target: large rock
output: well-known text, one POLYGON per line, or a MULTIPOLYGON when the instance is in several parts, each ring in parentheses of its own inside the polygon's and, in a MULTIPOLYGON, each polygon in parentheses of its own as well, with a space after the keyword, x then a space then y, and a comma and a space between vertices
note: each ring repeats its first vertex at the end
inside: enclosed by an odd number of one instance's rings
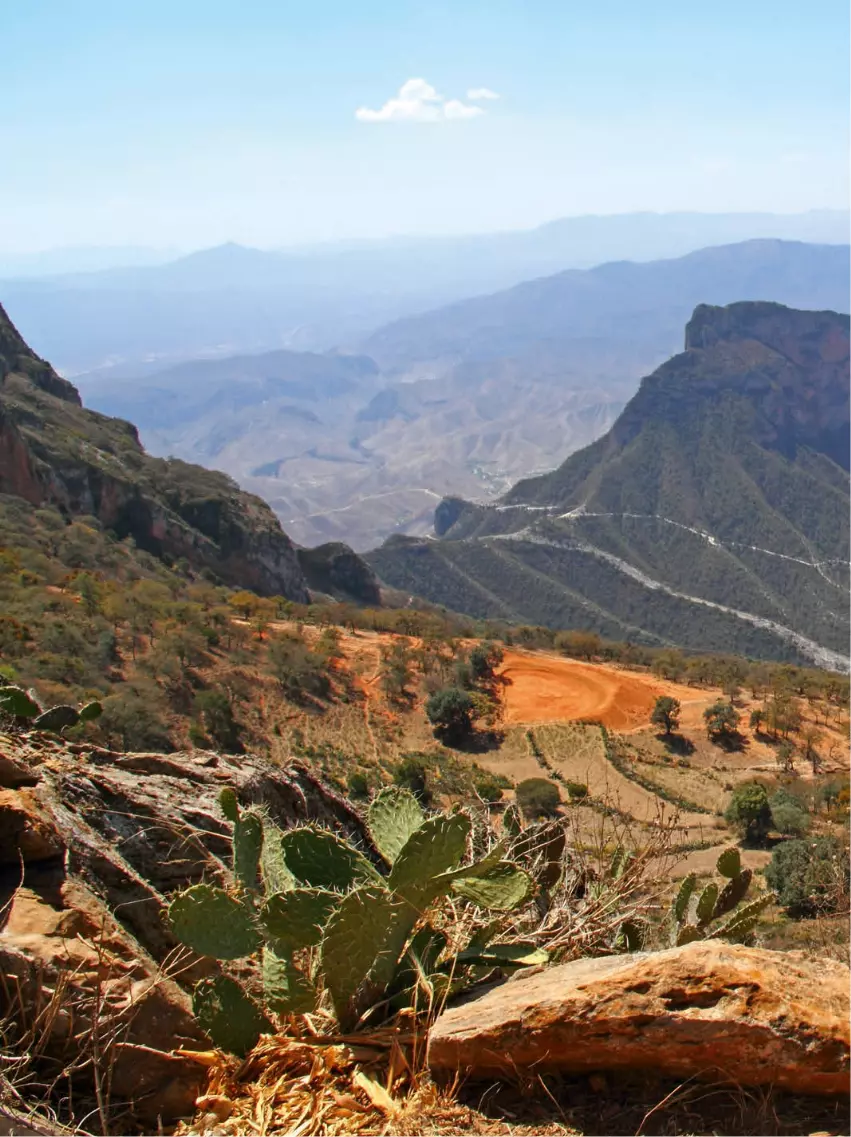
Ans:
POLYGON ((811 1095, 849 1092, 849 972, 846 966, 826 960, 811 961, 781 953, 705 940, 662 952, 579 960, 518 978, 443 1013, 431 1031, 427 1058, 435 1074, 490 1078, 525 1070, 569 1072, 650 1069, 659 1074, 749 1085, 771 1085, 811 1095))

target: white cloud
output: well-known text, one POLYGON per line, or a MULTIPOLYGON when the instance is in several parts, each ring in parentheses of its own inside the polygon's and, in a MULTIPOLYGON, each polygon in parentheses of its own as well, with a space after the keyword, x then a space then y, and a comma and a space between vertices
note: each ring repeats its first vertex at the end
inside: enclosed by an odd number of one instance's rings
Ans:
MULTIPOLYGON (((392 122, 433 122, 476 118, 484 113, 483 108, 465 103, 458 99, 448 99, 438 93, 434 87, 422 78, 411 78, 404 83, 395 97, 390 99, 378 110, 360 106, 355 113, 356 120, 367 123, 392 122)), ((497 98, 498 96, 484 88, 479 88, 468 93, 468 98, 497 98)))
POLYGON ((472 101, 492 100, 496 100, 500 98, 499 94, 486 87, 480 87, 468 90, 467 94, 467 98, 472 101))

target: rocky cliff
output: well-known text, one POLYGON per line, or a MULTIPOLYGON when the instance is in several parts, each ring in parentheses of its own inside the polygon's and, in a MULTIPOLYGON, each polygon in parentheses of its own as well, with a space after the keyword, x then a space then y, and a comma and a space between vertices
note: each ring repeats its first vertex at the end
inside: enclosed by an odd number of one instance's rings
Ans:
POLYGON ((207 569, 225 583, 250 588, 261 594, 280 594, 297 601, 308 601, 307 586, 293 547, 270 508, 261 499, 244 492, 226 475, 174 460, 152 458, 144 452, 134 425, 84 409, 77 390, 28 348, 0 306, 0 493, 18 495, 36 506, 51 504, 68 515, 93 515, 120 538, 132 537, 138 546, 170 562, 184 557, 195 570, 207 569))
POLYGON ((369 555, 370 562, 386 583, 475 616, 596 629, 612 638, 674 643, 695 650, 726 650, 770 658, 787 657, 844 667, 848 633, 849 317, 833 312, 798 311, 774 303, 750 302, 721 307, 699 306, 687 326, 684 350, 647 377, 608 433, 548 474, 519 482, 497 504, 484 506, 447 498, 435 513, 435 532, 444 540, 387 545, 369 555))

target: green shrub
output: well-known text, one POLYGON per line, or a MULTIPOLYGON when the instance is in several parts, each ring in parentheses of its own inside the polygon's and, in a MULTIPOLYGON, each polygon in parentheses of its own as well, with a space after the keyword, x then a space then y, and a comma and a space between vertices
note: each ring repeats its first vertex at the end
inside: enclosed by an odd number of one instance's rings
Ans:
POLYGON ((765 871, 766 882, 778 895, 779 903, 796 917, 836 913, 847 909, 849 884, 849 848, 834 837, 823 836, 813 839, 784 841, 774 849, 771 861, 765 871))
POLYGON ((718 700, 705 710, 703 715, 706 725, 707 735, 712 742, 727 742, 732 739, 736 731, 740 720, 740 716, 731 703, 718 700))
POLYGON ((501 779, 486 775, 475 781, 474 786, 476 792, 486 804, 494 804, 502 800, 504 789, 501 779))
POLYGON ((224 692, 210 690, 200 692, 195 699, 195 712, 201 716, 208 735, 218 747, 228 752, 239 752, 242 748, 240 741, 240 727, 235 718, 232 704, 224 692))
POLYGON ((145 750, 160 750, 169 751, 173 749, 166 724, 162 716, 152 704, 149 698, 144 698, 134 691, 109 696, 103 703, 103 712, 99 721, 100 730, 112 745, 118 744, 124 751, 145 750))
POLYGON ((456 687, 450 687, 438 691, 427 700, 425 708, 427 718, 433 725, 436 733, 445 741, 450 743, 463 741, 471 735, 473 718, 474 702, 472 698, 467 692, 456 687))
POLYGON ((662 727, 665 735, 669 735, 678 728, 681 708, 680 701, 670 696, 659 696, 656 701, 650 717, 650 723, 662 727))
POLYGON ((575 801, 582 800, 588 796, 588 785, 572 781, 567 781, 566 786, 570 800, 575 801))
POLYGON ((725 820, 736 829, 744 838, 756 842, 764 841, 772 822, 771 811, 767 791, 761 783, 751 782, 742 784, 734 790, 724 815, 725 820))
POLYGON ((414 755, 404 755, 396 766, 393 775, 394 783, 398 786, 409 790, 420 802, 427 804, 431 801, 432 795, 427 783, 427 769, 425 763, 418 757, 414 755))
POLYGON ((369 785, 367 777, 362 771, 356 770, 349 774, 347 781, 347 788, 350 795, 354 797, 363 798, 368 797, 369 793, 369 785))
POLYGON ((561 802, 560 794, 557 786, 546 778, 530 778, 522 781, 517 785, 515 793, 517 802, 526 817, 532 819, 555 814, 561 802))

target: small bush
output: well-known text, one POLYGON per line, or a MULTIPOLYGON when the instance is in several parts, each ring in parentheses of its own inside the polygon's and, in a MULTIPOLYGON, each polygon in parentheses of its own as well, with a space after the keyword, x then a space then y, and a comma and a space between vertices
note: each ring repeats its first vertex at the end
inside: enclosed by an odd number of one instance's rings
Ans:
POLYGON ((361 771, 354 771, 349 776, 347 780, 347 788, 350 795, 359 798, 366 798, 369 794, 369 784, 366 775, 361 771))
POLYGON ((569 797, 571 801, 577 801, 582 800, 588 796, 588 785, 572 781, 567 781, 566 786, 569 797))
POLYGON ((503 796, 504 788, 501 783, 501 779, 485 775, 477 780, 474 784, 475 791, 486 804, 494 804, 500 801, 503 796))
POLYGON ((767 791, 759 782, 743 783, 735 789, 724 815, 726 821, 740 832, 744 838, 757 842, 763 841, 770 828, 772 820, 771 811, 767 791))
POLYGON ((847 908, 849 884, 849 849, 834 837, 820 837, 815 839, 785 841, 776 847, 765 873, 766 882, 778 895, 779 903, 795 917, 835 913, 847 908))
POLYGON ((556 813, 561 802, 561 797, 557 786, 546 778, 531 778, 520 782, 516 788, 516 800, 525 816, 532 819, 544 816, 550 816, 556 813))
POLYGON ((427 717, 434 727, 436 733, 448 742, 462 741, 472 733, 474 702, 472 698, 467 692, 456 687, 443 689, 437 692, 427 700, 425 708, 427 717))
POLYGON ((427 783, 427 768, 423 760, 415 755, 404 755, 394 770, 393 779, 395 784, 409 790, 424 804, 428 804, 432 800, 432 795, 427 783))

